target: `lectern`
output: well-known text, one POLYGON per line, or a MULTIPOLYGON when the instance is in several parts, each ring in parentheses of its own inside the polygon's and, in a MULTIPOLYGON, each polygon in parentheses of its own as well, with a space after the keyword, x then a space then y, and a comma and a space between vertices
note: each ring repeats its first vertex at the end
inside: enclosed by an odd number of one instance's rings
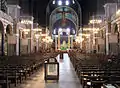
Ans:
POLYGON ((58 81, 59 79, 59 64, 56 59, 57 58, 51 58, 47 60, 46 60, 44 64, 44 66, 45 70, 44 68, 45 73, 44 78, 47 83, 47 80, 54 80, 58 81))

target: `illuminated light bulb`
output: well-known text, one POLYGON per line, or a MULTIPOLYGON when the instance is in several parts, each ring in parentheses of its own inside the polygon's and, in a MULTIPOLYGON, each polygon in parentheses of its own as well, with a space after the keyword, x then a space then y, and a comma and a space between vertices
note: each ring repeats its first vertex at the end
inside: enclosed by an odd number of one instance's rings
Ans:
POLYGON ((66 5, 69 5, 69 1, 67 0, 66 3, 66 5))
POLYGON ((55 4, 55 0, 53 2, 53 4, 55 4))
POLYGON ((56 34, 56 30, 55 31, 54 29, 53 34, 56 34))
POLYGON ((69 33, 70 32, 70 28, 67 28, 67 32, 69 33))
POLYGON ((60 29, 57 31, 61 32, 62 30, 62 28, 58 28, 60 29))
POLYGON ((58 5, 62 5, 62 1, 60 0, 58 1, 58 5))
POLYGON ((75 4, 75 1, 73 0, 73 4, 75 4))

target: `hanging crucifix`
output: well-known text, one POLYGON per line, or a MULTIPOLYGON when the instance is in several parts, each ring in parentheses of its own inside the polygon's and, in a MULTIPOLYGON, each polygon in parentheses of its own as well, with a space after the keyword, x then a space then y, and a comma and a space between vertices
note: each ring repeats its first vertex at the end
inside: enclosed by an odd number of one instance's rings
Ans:
POLYGON ((65 11, 66 7, 64 7, 63 6, 62 11, 58 11, 57 13, 61 13, 62 15, 62 19, 61 23, 62 27, 65 27, 66 26, 66 22, 67 22, 65 15, 66 17, 66 13, 70 13, 70 11, 65 11))

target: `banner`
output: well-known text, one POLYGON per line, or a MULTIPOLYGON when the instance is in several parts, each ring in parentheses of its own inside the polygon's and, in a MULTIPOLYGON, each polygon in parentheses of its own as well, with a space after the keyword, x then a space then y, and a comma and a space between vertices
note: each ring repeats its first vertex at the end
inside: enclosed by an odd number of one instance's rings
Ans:
POLYGON ((109 35, 109 43, 118 43, 117 35, 109 35))
POLYGON ((16 36, 14 35, 8 35, 8 44, 16 44, 16 36))
POLYGON ((22 39, 21 41, 21 45, 28 45, 28 39, 22 39))
POLYGON ((104 39, 99 38, 98 40, 98 44, 104 44, 104 39))

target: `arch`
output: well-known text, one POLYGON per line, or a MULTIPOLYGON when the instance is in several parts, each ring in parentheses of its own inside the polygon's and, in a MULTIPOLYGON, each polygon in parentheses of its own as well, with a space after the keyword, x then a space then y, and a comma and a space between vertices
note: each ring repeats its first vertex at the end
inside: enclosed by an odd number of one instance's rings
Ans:
POLYGON ((12 35, 13 33, 12 27, 9 23, 6 28, 6 34, 8 34, 12 35))
POLYGON ((65 29, 70 28, 70 35, 75 35, 76 33, 76 28, 75 24, 71 23, 73 22, 69 20, 69 19, 65 20, 68 22, 63 26, 61 25, 64 25, 60 22, 63 20, 58 20, 53 26, 52 28, 53 30, 51 30, 52 34, 53 35, 58 35, 58 32, 59 28, 65 29), (54 34, 54 30, 56 32, 55 34, 54 34), (72 32, 75 31, 74 33, 72 32))
MULTIPOLYGON (((67 20, 71 21, 76 27, 77 27, 77 25, 76 22, 75 24, 73 20, 67 17, 66 16, 67 20)), ((50 25, 52 26, 51 29, 52 29, 54 25, 57 21, 61 20, 62 19, 57 19, 54 23, 52 20, 53 24, 50 25)), ((77 28, 76 28, 76 29, 77 29, 77 28)))
POLYGON ((22 31, 22 38, 25 39, 26 37, 25 31, 22 31))
MULTIPOLYGON (((64 7, 68 8, 69 11, 66 12, 69 13, 72 17, 73 18, 69 18, 71 17, 64 13, 66 10, 64 9, 62 10, 63 14, 62 12, 63 23, 65 23, 64 20, 64 18, 70 21, 70 23, 71 21, 74 26, 75 24, 75 29, 74 27, 75 31, 75 35, 78 35, 79 28, 80 30, 81 28, 80 32, 82 32, 82 14, 80 5, 77 0, 70 0, 68 1, 72 4, 68 5, 65 5, 64 1, 66 0, 60 0, 64 3, 61 5, 57 5, 56 1, 57 2, 59 0, 50 0, 47 6, 46 11, 46 32, 48 28, 49 29, 51 33, 50 34, 50 35, 54 36, 52 37, 55 38, 56 42, 54 43, 57 44, 58 42, 58 46, 59 46, 60 42, 59 40, 57 43, 57 40, 61 37, 58 37, 58 39, 56 34, 55 36, 53 35, 52 34, 52 29, 54 29, 54 25, 57 21, 58 19, 59 20, 62 18, 59 18, 59 14, 57 12, 57 8, 59 11, 59 8, 64 7), (54 5, 52 1, 55 1, 55 4, 54 5), (74 1, 74 3, 72 3, 70 2, 74 1), (55 15, 58 14, 58 15, 58 16, 57 16, 55 15), (56 17, 57 17, 57 19, 56 21, 56 17), (54 22, 55 19, 56 22, 54 22)), ((60 27, 65 28, 64 24, 63 26, 60 27)), ((75 37, 73 35, 70 36, 75 37)), ((57 47, 57 45, 55 45, 56 47, 57 47)), ((60 13, 60 17, 61 15, 60 13)), ((72 37, 71 39, 73 39, 72 37)), ((58 47, 59 48, 61 47, 58 47)))
POLYGON ((10 52, 13 52, 11 51, 10 50, 11 45, 9 45, 9 37, 13 35, 13 33, 12 26, 9 24, 6 26, 5 35, 4 48, 5 55, 10 55, 10 52))
MULTIPOLYGON (((53 24, 52 24, 51 20, 52 22, 52 17, 56 11, 60 9, 60 8, 64 8, 64 7, 69 9, 75 14, 76 20, 78 22, 74 23, 74 21, 72 21, 74 25, 75 23, 76 27, 76 32, 79 30, 77 30, 79 26, 79 18, 77 14, 74 10, 75 9, 70 8, 72 7, 64 6, 60 6, 56 8, 52 11, 52 12, 50 16, 49 23, 49 28, 52 29, 53 24)), ((65 19, 69 19, 70 20, 68 17, 65 19)), ((51 29, 51 31, 52 31, 52 30, 51 29)))
MULTIPOLYGON (((73 2, 74 1, 74 3, 72 3, 68 6, 67 5, 63 5, 61 6, 66 6, 72 8, 77 14, 78 16, 78 28, 77 33, 79 29, 82 29, 82 16, 81 7, 78 1, 77 0, 70 0, 70 2, 73 2), (77 7, 77 8, 76 9, 76 7, 77 7)), ((49 17, 55 8, 56 9, 58 7, 62 7, 55 4, 54 6, 52 2, 53 1, 57 2, 57 0, 50 0, 46 8, 46 30, 49 25, 49 29, 51 29, 50 26, 49 21, 50 23, 50 18, 49 17), (52 7, 51 9, 49 8, 52 7)), ((61 0, 63 1, 65 0, 61 0)), ((80 32, 81 32, 81 31, 80 30, 80 32)))

